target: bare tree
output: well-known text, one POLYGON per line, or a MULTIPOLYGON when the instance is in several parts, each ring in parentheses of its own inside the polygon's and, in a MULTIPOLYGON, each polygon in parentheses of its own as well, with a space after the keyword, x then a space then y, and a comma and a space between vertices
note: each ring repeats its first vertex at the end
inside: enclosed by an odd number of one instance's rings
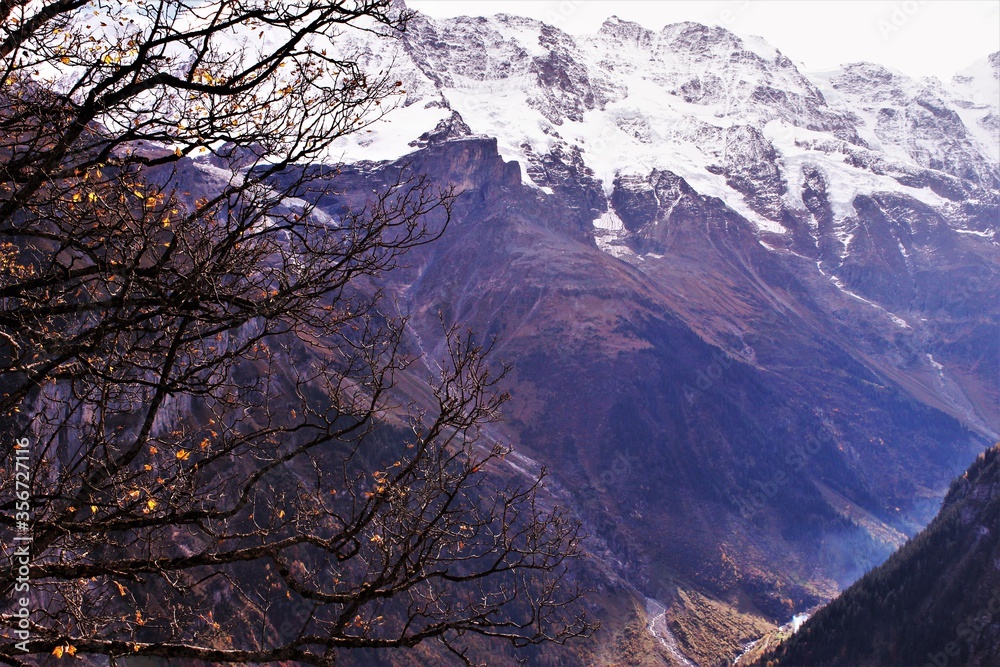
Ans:
POLYGON ((17 530, 12 442, 31 442, 30 638, 19 634, 12 606, 17 572, 0 572, 4 606, 0 661, 16 665, 38 654, 89 656, 113 662, 121 656, 157 656, 216 662, 294 661, 331 665, 342 649, 408 647, 432 638, 470 665, 463 636, 501 638, 517 645, 564 641, 594 630, 577 608, 580 592, 567 578, 566 561, 578 553, 578 526, 559 510, 540 506, 538 481, 524 485, 490 473, 507 450, 482 435, 506 398, 486 360, 488 348, 457 328, 446 331, 448 355, 420 404, 405 404, 393 385, 412 360, 403 354, 405 321, 387 314, 376 280, 408 250, 438 238, 447 225, 454 195, 403 169, 389 186, 332 217, 310 204, 337 182, 336 173, 303 166, 322 157, 332 141, 374 122, 402 88, 388 73, 366 74, 341 42, 341 31, 369 31, 384 39, 405 28, 407 17, 386 0, 274 3, 264 0, 92 2, 1 1, 2 92, 0 100, 0 403, 7 432, 0 495, 0 538, 9 556, 17 530), (205 151, 214 167, 190 161, 205 151))

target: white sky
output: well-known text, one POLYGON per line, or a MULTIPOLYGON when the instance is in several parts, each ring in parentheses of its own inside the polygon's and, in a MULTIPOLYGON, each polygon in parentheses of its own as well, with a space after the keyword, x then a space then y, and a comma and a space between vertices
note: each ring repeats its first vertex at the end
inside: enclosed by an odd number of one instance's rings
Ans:
POLYGON ((505 13, 534 17, 574 34, 596 32, 607 16, 614 15, 657 30, 669 23, 692 21, 725 27, 740 35, 760 35, 806 70, 817 71, 856 61, 876 62, 912 76, 936 76, 945 80, 974 61, 1000 49, 1000 0, 815 0, 809 1, 771 0, 405 0, 408 7, 435 17, 505 13))

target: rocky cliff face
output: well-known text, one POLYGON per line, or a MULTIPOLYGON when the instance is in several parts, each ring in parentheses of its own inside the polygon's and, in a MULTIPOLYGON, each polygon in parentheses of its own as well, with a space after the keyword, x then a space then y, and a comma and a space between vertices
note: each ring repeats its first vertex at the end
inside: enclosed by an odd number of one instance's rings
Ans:
MULTIPOLYGON (((949 483, 1000 431, 998 186, 997 53, 951 82, 917 81, 868 63, 820 75, 806 73, 762 41, 686 22, 656 32, 612 17, 596 35, 578 37, 529 19, 501 16, 440 21, 418 16, 394 54, 356 43, 374 67, 393 59, 405 85, 405 100, 384 125, 338 147, 337 158, 396 159, 462 191, 445 238, 415 254, 386 284, 410 318, 414 350, 439 355, 439 316, 499 338, 497 354, 513 365, 509 421, 491 435, 514 442, 511 471, 529 474, 543 464, 552 470, 551 498, 575 508, 590 531, 591 576, 613 621, 612 600, 636 600, 635 627, 610 622, 602 647, 587 654, 597 665, 621 662, 637 626, 660 664, 724 664, 765 625, 825 600, 885 557, 931 519, 949 483)), ((359 198, 401 165, 368 163, 343 169, 338 187, 359 198)), ((332 213, 342 202, 320 202, 332 213)))

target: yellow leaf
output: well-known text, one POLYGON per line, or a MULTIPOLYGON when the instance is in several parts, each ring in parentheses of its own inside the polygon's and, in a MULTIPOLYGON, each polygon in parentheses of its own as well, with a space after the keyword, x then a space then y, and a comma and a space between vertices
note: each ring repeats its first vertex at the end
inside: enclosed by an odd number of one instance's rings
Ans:
POLYGON ((92 513, 96 514, 98 510, 98 507, 95 505, 91 505, 91 507, 92 513))
POLYGON ((285 515, 285 514, 284 510, 280 510, 278 514, 279 519, 283 519, 285 515))
POLYGON ((140 495, 140 491, 136 489, 135 489, 128 491, 128 496, 133 499, 137 499, 140 495))
POLYGON ((190 458, 190 452, 186 450, 179 450, 175 455, 177 459, 182 461, 190 458))
POLYGON ((149 449, 149 453, 153 455, 157 454, 158 453, 158 449, 154 446, 150 446, 149 449))
POLYGON ((179 148, 175 148, 174 154, 178 157, 182 157, 183 153, 181 149, 182 148, 177 147, 179 148))
POLYGON ((57 659, 61 659, 63 655, 64 651, 63 647, 62 646, 58 646, 53 649, 52 653, 57 659))
POLYGON ((70 64, 70 58, 65 56, 64 56, 59 60, 64 64, 70 64))
POLYGON ((73 656, 76 654, 76 647, 70 645, 65 646, 65 651, 68 655, 73 656))
POLYGON ((148 499, 147 501, 147 505, 148 509, 153 510, 157 506, 157 502, 153 499, 148 499))

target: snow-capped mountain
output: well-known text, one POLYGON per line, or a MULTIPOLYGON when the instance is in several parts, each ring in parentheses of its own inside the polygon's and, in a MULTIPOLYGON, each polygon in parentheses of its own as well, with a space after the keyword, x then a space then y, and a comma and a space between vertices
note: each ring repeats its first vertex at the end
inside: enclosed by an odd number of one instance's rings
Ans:
POLYGON ((592 660, 535 657, 531 664, 721 665, 762 634, 760 624, 780 623, 826 599, 882 559, 930 520, 951 479, 1000 433, 1000 242, 995 238, 1000 210, 997 53, 947 82, 913 79, 873 64, 849 64, 833 72, 807 73, 762 40, 688 22, 654 31, 611 17, 594 36, 574 36, 535 20, 506 15, 438 20, 418 15, 396 43, 356 38, 337 45, 404 83, 405 96, 384 121, 341 141, 329 160, 343 163, 333 187, 345 194, 320 204, 331 216, 409 168, 462 191, 445 237, 413 253, 387 283, 420 348, 431 360, 440 352, 440 318, 498 337, 497 354, 512 364, 510 418, 491 435, 515 444, 508 474, 549 466, 552 497, 575 509, 590 534, 587 579, 603 591, 597 603, 610 630, 592 660))
MULTIPOLYGON (((876 65, 856 63, 832 72, 808 74, 759 37, 742 38, 722 28, 681 22, 656 32, 612 16, 595 35, 573 36, 539 21, 502 14, 498 16, 436 20, 418 14, 395 51, 366 45, 375 64, 394 66, 408 88, 404 105, 389 116, 389 125, 338 147, 344 158, 384 159, 405 154, 416 136, 440 123, 443 129, 454 111, 471 132, 498 138, 501 155, 522 165, 528 178, 541 187, 550 187, 544 166, 546 155, 577 155, 610 198, 615 178, 669 169, 701 194, 718 197, 764 231, 785 235, 795 224, 787 216, 816 225, 800 195, 808 179, 822 179, 838 227, 849 227, 854 196, 889 191, 944 210, 953 199, 995 196, 1000 183, 1000 139, 997 53, 945 84, 934 79, 914 80, 876 65)), ((992 229, 968 229, 992 235, 992 229)), ((963 230, 967 221, 953 220, 963 230)))
MULTIPOLYGON (((853 63, 829 72, 807 73, 762 39, 692 23, 668 25, 658 32, 611 16, 594 35, 575 36, 536 20, 505 14, 437 20, 418 13, 394 48, 364 40, 347 43, 372 69, 391 69, 405 84, 405 99, 380 126, 337 144, 333 159, 393 159, 429 144, 469 135, 495 138, 502 158, 518 163, 525 183, 568 198, 600 248, 649 272, 668 247, 668 236, 683 212, 683 196, 716 199, 750 226, 757 243, 773 253, 788 253, 814 262, 813 276, 909 335, 922 336, 924 315, 909 311, 927 267, 941 266, 944 248, 969 241, 988 255, 996 252, 997 209, 1000 190, 1000 53, 994 53, 944 83, 932 77, 916 80, 872 63, 853 63)), ((925 359, 926 370, 935 372, 937 360, 925 359)))

